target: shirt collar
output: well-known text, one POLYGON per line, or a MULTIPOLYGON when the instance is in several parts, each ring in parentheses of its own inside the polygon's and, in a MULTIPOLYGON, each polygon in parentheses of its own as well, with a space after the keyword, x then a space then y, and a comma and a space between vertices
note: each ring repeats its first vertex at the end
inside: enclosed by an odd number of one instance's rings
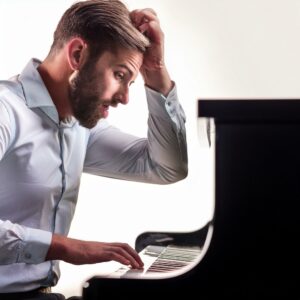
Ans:
MULTIPOLYGON (((21 82, 25 98, 26 103, 29 108, 40 108, 48 117, 52 119, 55 123, 60 124, 59 116, 56 108, 46 87, 37 69, 41 63, 38 59, 32 58, 28 63, 24 69, 19 76, 19 81, 21 82)), ((73 118, 71 118, 70 122, 64 122, 64 124, 68 123, 72 126, 76 120, 73 118)))
POLYGON ((27 104, 29 108, 42 107, 55 107, 53 102, 43 81, 37 69, 41 62, 36 59, 31 59, 21 73, 19 77, 19 81, 21 81, 25 95, 25 99, 27 104))

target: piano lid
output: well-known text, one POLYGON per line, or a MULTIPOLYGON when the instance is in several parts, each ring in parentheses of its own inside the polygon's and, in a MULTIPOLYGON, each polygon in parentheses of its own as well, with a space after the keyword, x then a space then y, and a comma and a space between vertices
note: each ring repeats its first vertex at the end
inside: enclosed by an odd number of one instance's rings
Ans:
POLYGON ((221 120, 226 121, 232 120, 237 121, 247 121, 264 122, 264 123, 272 121, 292 122, 300 120, 300 99, 198 99, 198 118, 213 118, 217 121, 221 120))

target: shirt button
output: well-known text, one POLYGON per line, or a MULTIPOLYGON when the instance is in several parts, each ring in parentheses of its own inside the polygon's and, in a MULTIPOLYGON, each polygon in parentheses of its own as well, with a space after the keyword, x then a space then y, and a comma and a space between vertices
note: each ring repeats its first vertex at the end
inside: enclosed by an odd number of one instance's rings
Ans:
POLYGON ((29 259, 33 256, 29 253, 25 253, 25 258, 27 259, 29 259))

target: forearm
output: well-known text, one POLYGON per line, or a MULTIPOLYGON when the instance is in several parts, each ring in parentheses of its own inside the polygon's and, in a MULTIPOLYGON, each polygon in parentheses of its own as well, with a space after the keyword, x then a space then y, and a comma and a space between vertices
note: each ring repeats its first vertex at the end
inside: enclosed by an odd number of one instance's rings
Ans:
POLYGON ((161 64, 163 65, 158 66, 156 70, 143 70, 141 73, 143 77, 145 85, 154 90, 160 93, 166 97, 167 97, 169 93, 172 89, 174 85, 171 79, 167 69, 163 63, 161 64))
POLYGON ((97 127, 93 129, 89 140, 84 167, 84 172, 95 175, 142 182, 161 184, 169 184, 184 179, 187 175, 187 148, 185 126, 185 114, 178 100, 175 83, 167 98, 158 92, 146 87, 146 93, 149 112, 148 127, 148 139, 138 137, 127 134, 112 126, 105 121, 100 123, 97 127))
POLYGON ((172 183, 184 179, 187 175, 187 165, 188 161, 187 152, 186 131, 185 124, 185 114, 179 102, 175 85, 166 98, 149 89, 146 90, 149 111, 148 128, 148 139, 149 155, 158 167, 158 173, 165 183, 172 183))
MULTIPOLYGON (((143 64, 140 70, 146 86, 157 93, 151 92, 147 88, 147 98, 149 110, 148 131, 148 142, 143 155, 147 157, 147 161, 144 164, 144 168, 142 169, 143 163, 137 162, 137 170, 143 170, 145 175, 149 181, 162 184, 175 182, 184 178, 187 176, 187 150, 185 128, 185 115, 178 101, 175 89, 165 64, 164 51, 164 34, 161 28, 157 13, 150 7, 145 9, 137 9, 131 12, 131 20, 138 30, 144 34, 150 40, 150 45, 144 54, 143 64)), ((130 170, 134 169, 130 166, 130 170)))
POLYGON ((77 265, 85 263, 87 264, 96 262, 91 260, 88 256, 87 242, 69 238, 58 234, 53 234, 50 246, 48 252, 46 256, 46 260, 59 260, 67 262, 73 264, 77 265))

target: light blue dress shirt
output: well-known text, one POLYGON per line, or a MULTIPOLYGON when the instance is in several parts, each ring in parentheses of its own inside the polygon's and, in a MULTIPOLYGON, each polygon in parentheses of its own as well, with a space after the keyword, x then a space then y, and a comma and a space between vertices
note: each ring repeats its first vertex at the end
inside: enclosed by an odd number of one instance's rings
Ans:
POLYGON ((54 286, 60 277, 58 261, 44 261, 51 241, 52 233, 67 235, 75 210, 82 172, 121 179, 161 184, 171 183, 183 179, 187 174, 187 153, 185 129, 185 115, 178 101, 175 86, 167 98, 146 87, 146 92, 149 111, 148 139, 140 138, 127 134, 112 126, 106 120, 102 120, 91 130, 84 128, 73 118, 65 122, 60 122, 57 111, 37 69, 40 62, 32 58, 21 74, 7 81, 0 81, 0 293, 32 290, 44 286, 54 286))

